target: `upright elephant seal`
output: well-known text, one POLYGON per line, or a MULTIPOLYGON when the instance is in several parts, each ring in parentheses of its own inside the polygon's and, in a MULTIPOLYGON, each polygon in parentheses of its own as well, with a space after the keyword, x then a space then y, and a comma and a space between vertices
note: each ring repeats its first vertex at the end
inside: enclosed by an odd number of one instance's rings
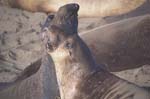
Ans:
MULTIPOLYGON (((51 56, 55 66, 56 71, 56 75, 59 86, 60 93, 61 99, 150 99, 150 95, 148 91, 124 80, 117 77, 105 70, 100 67, 102 66, 97 66, 89 49, 87 46, 78 35, 77 32, 71 31, 68 32, 62 28, 58 28, 60 27, 56 25, 52 25, 47 29, 46 33, 48 38, 46 47, 47 49, 47 53, 51 56)), ((75 5, 72 5, 72 10, 77 12, 79 8, 77 4, 73 4, 75 5)))
POLYGON ((1 4, 1 5, 5 5, 18 8, 24 9, 29 11, 38 12, 36 11, 45 12, 56 12, 60 6, 61 6, 68 3, 77 3, 81 6, 81 10, 79 11, 79 15, 82 16, 86 16, 90 17, 95 16, 108 16, 117 15, 129 12, 129 11, 133 10, 143 4, 146 0, 93 0, 95 1, 91 0, 0 0, 1 4))
MULTIPOLYGON (((38 61, 32 64, 24 70, 21 74, 14 82, 8 83, 0 83, 0 98, 5 99, 56 99, 57 96, 59 96, 59 94, 56 77, 53 64, 50 57, 47 56, 49 55, 44 55, 42 59, 43 60, 38 60, 38 61)), ((50 15, 44 25, 44 27, 55 25, 56 25, 60 28, 62 28, 66 30, 71 32, 72 31, 77 32, 77 11, 75 10, 78 5, 75 6, 74 4, 70 4, 68 5, 62 6, 55 15, 50 15)), ((44 35, 41 35, 42 40, 44 40, 44 45, 47 41, 48 37, 44 35)), ((46 33, 47 29, 46 31, 43 27, 42 29, 42 33, 46 33)), ((44 54, 44 51, 43 52, 44 54)))

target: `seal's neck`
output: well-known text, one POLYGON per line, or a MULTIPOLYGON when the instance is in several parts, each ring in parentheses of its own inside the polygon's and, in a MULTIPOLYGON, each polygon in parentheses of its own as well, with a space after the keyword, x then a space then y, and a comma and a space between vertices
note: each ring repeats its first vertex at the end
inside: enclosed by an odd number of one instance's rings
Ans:
POLYGON ((59 48, 57 48, 54 52, 50 53, 51 56, 54 62, 56 71, 56 74, 59 86, 62 99, 69 99, 66 97, 73 97, 73 96, 76 92, 74 91, 78 91, 76 89, 77 84, 82 80, 82 78, 88 75, 94 71, 95 71, 96 66, 90 51, 89 50, 89 49, 83 41, 77 36, 75 48, 74 47, 71 51, 71 57, 69 53, 69 52, 63 49, 59 48))

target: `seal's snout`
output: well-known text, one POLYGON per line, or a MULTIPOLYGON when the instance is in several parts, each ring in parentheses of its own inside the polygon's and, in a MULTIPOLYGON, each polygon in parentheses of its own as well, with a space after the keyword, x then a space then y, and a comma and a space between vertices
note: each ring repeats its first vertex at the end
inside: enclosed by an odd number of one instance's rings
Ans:
POLYGON ((73 4, 75 10, 78 11, 79 9, 79 5, 77 4, 73 4))
POLYGON ((78 12, 79 8, 79 5, 76 3, 69 3, 71 4, 67 4, 61 7, 60 9, 62 10, 63 8, 63 10, 69 12, 67 11, 72 12, 78 12))

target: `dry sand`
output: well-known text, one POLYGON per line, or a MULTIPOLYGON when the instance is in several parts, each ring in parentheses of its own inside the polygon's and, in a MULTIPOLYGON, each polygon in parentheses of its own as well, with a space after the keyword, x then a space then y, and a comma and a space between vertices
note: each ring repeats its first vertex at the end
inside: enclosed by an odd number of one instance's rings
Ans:
POLYGON ((41 13, 34 13, 34 14, 19 10, 6 8, 7 7, 1 7, 0 10, 0 53, 0 68, 1 72, 0 77, 1 75, 0 80, 2 80, 2 79, 6 81, 8 80, 7 78, 9 77, 10 79, 16 77, 13 75, 16 75, 22 71, 23 69, 34 61, 41 57, 42 53, 41 52, 41 48, 39 40, 38 33, 40 30, 40 24, 46 17, 46 15, 41 13), (5 71, 2 70, 4 69, 5 71))
MULTIPOLYGON (((46 15, 42 13, 31 13, 29 12, 16 9, 13 9, 1 6, 0 9, 0 81, 3 82, 7 81, 7 82, 11 81, 26 67, 33 62, 42 57, 42 46, 38 36, 38 34, 40 31, 40 26, 44 21, 46 17, 46 15)), ((116 75, 130 81, 135 83, 141 86, 148 86, 150 87, 150 65, 146 65, 139 68, 130 70, 127 70, 119 72, 115 72, 116 75)), ((109 23, 116 19, 116 17, 108 17, 106 18, 83 18, 79 19, 79 32, 82 32, 86 30, 95 28, 95 27, 109 23)), ((130 16, 123 16, 123 18, 127 18, 130 16)), ((117 20, 121 20, 121 18, 117 18, 117 20)), ((130 18, 133 15, 131 14, 130 18)), ((143 14, 146 12, 142 13, 143 14)))

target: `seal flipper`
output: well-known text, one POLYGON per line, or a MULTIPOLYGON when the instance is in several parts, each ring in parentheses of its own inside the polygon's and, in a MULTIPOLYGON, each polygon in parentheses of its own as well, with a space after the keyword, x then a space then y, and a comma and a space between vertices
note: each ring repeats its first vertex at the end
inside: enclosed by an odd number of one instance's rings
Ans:
POLYGON ((14 81, 10 82, 0 82, 0 90, 6 89, 8 87, 19 81, 21 81, 33 75, 38 71, 41 66, 41 59, 38 60, 30 65, 31 66, 26 67, 24 70, 14 81))
POLYGON ((24 71, 18 76, 14 82, 22 81, 23 80, 33 75, 40 69, 42 61, 41 57, 40 59, 30 65, 24 69, 24 71))

